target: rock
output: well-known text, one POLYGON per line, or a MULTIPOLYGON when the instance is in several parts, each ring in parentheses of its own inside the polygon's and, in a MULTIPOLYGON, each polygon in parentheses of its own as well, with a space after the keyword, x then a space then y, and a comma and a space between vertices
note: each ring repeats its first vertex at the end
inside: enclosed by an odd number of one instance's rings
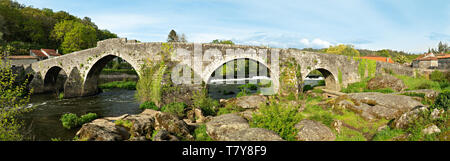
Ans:
POLYGON ((433 110, 430 115, 432 117, 430 118, 434 120, 440 118, 445 111, 442 109, 433 109, 433 110))
POLYGON ((152 115, 142 114, 143 113, 136 115, 130 115, 126 117, 122 118, 122 120, 131 122, 132 124, 132 126, 130 130, 129 130, 131 135, 134 137, 144 136, 148 136, 149 139, 151 135, 154 128, 155 120, 155 119, 152 115))
POLYGON ((436 125, 432 124, 433 125, 430 125, 426 128, 422 130, 422 133, 426 135, 429 135, 435 133, 440 133, 441 131, 436 125))
POLYGON ((103 119, 97 119, 89 123, 83 125, 80 130, 76 133, 76 136, 80 139, 78 140, 97 141, 118 141, 127 140, 130 136, 130 135, 125 128, 118 126, 116 126, 113 122, 103 119))
POLYGON ((367 82, 367 88, 371 90, 381 89, 386 88, 390 88, 397 91, 401 91, 407 88, 403 81, 391 75, 381 75, 373 78, 367 82))
POLYGON ((232 103, 239 107, 246 109, 257 109, 261 106, 259 105, 266 103, 267 100, 265 96, 257 95, 253 95, 249 96, 244 96, 236 98, 234 98, 228 101, 227 104, 232 103))
POLYGON ((341 130, 342 124, 343 124, 342 121, 338 120, 334 120, 332 124, 333 127, 335 131, 339 134, 341 130))
POLYGON ((206 124, 206 129, 207 133, 212 139, 217 140, 222 140, 226 139, 229 134, 233 132, 236 132, 240 130, 250 128, 249 125, 246 120, 239 116, 235 114, 225 114, 213 118, 208 122, 206 124))
POLYGON ((427 107, 422 106, 418 106, 420 107, 415 108, 410 111, 403 114, 401 116, 394 120, 393 124, 392 122, 392 127, 397 128, 404 129, 408 127, 408 126, 411 122, 419 117, 419 113, 428 110, 427 107))
POLYGON ((382 125, 384 126, 381 126, 377 128, 377 132, 380 132, 387 129, 389 127, 386 125, 382 125))
POLYGON ((222 141, 283 141, 283 140, 279 135, 274 132, 273 131, 261 128, 248 128, 246 129, 240 130, 229 134, 224 136, 223 140, 219 140, 222 141))
POLYGON ((144 136, 139 136, 137 137, 132 137, 127 141, 150 141, 144 136))
POLYGON ((336 137, 330 128, 318 122, 306 119, 301 121, 295 125, 295 128, 299 130, 296 136, 296 139, 302 141, 333 141, 337 138, 336 137))
POLYGON ((152 138, 152 141, 179 141, 179 139, 175 136, 172 135, 167 131, 163 129, 161 130, 159 130, 156 135, 152 138))
POLYGON ((423 106, 420 102, 415 100, 410 97, 401 95, 390 94, 386 94, 373 92, 367 93, 354 93, 338 97, 334 103, 335 105, 346 108, 353 111, 361 116, 367 120, 381 119, 382 118, 387 119, 391 119, 396 118, 403 114, 403 113, 407 112, 415 107, 419 106, 423 106))
POLYGON ((206 131, 209 136, 214 140, 219 141, 279 141, 283 140, 279 135, 274 132, 270 130, 259 128, 251 128, 245 119, 235 114, 225 114, 212 118, 206 125, 206 131))
POLYGON ((436 91, 431 89, 420 89, 418 90, 413 90, 401 92, 395 93, 396 94, 414 93, 419 93, 424 94, 424 97, 428 99, 435 99, 439 94, 440 93, 436 91))
POLYGON ((156 113, 155 118, 155 125, 154 125, 156 130, 163 130, 161 129, 168 131, 168 132, 173 134, 177 134, 177 136, 181 136, 188 140, 193 140, 193 136, 191 135, 190 134, 188 126, 185 122, 179 119, 178 116, 176 116, 172 114, 161 112, 160 113, 156 113))
POLYGON ((240 112, 239 115, 240 116, 247 120, 247 121, 251 121, 252 120, 254 111, 252 110, 245 110, 247 111, 240 112))

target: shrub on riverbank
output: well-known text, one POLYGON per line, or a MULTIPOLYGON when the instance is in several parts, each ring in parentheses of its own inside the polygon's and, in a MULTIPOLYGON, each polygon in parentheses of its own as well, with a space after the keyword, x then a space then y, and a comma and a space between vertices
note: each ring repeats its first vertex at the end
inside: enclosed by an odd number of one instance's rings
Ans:
POLYGON ((176 115, 180 118, 183 118, 185 115, 184 111, 187 106, 184 102, 178 102, 174 103, 171 103, 163 106, 161 109, 162 112, 166 112, 171 113, 176 115))
POLYGON ((206 132, 206 126, 207 125, 203 124, 199 126, 195 129, 194 133, 195 141, 213 141, 210 137, 206 132))
POLYGON ((67 114, 62 115, 61 119, 60 119, 62 123, 63 127, 67 128, 65 129, 70 129, 78 127, 84 124, 92 121, 98 118, 97 114, 93 113, 89 113, 81 116, 82 117, 79 117, 75 114, 71 113, 67 113, 67 114))
POLYGON ((104 89, 120 88, 122 89, 135 90, 136 88, 136 84, 138 84, 134 81, 117 81, 113 82, 110 82, 99 85, 99 88, 104 89))
POLYGON ((199 108, 202 110, 204 115, 206 116, 211 115, 215 115, 216 113, 216 108, 220 107, 219 106, 219 102, 209 97, 208 97, 206 89, 204 89, 200 91, 193 92, 193 97, 192 95, 193 103, 194 107, 199 108))
POLYGON ((140 105, 140 109, 146 109, 159 110, 159 107, 157 106, 156 105, 154 102, 145 102, 141 104, 140 105))
POLYGON ((280 135, 284 139, 290 141, 294 141, 298 130, 294 128, 296 124, 301 121, 302 117, 297 111, 298 109, 295 107, 289 106, 285 106, 280 104, 272 103, 273 104, 263 106, 259 109, 259 113, 253 114, 252 120, 250 123, 251 127, 263 128, 271 130, 275 132, 280 135))

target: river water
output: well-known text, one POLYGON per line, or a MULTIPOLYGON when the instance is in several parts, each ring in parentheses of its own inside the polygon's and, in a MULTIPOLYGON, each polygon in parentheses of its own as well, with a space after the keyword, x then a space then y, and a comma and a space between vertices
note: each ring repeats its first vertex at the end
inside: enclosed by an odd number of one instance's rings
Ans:
POLYGON ((125 114, 137 114, 141 112, 138 101, 134 98, 135 90, 113 89, 95 96, 58 100, 54 94, 41 94, 32 96, 30 102, 35 109, 32 111, 23 115, 22 118, 24 121, 25 129, 23 133, 26 134, 26 140, 39 140, 47 141, 53 138, 58 138, 64 140, 72 140, 79 128, 68 130, 63 127, 60 120, 59 120, 62 115, 66 113, 73 113, 79 116, 86 114, 90 112, 96 113, 100 117, 119 116, 125 114))

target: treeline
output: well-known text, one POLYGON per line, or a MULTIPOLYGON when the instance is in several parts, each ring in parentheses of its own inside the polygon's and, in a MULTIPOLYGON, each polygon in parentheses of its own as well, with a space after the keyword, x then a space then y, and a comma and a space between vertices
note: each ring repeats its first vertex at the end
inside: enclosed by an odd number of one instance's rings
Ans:
POLYGON ((100 30, 97 25, 91 21, 90 17, 85 17, 82 19, 63 11, 55 12, 51 9, 46 8, 42 9, 33 8, 32 6, 26 6, 15 1, 9 0, 0 0, 0 47, 4 53, 7 53, 11 55, 28 55, 30 49, 38 49, 43 48, 58 49, 63 54, 85 49, 95 46, 97 41, 117 37, 117 35, 107 30, 100 30))
POLYGON ((305 51, 319 52, 342 55, 357 57, 368 56, 377 56, 388 57, 392 59, 394 61, 401 64, 408 62, 410 62, 418 57, 420 55, 413 54, 409 54, 405 52, 401 51, 397 51, 388 49, 379 50, 375 51, 366 49, 355 49, 353 45, 349 45, 339 44, 341 45, 331 46, 329 48, 319 49, 307 48, 301 49, 305 51))

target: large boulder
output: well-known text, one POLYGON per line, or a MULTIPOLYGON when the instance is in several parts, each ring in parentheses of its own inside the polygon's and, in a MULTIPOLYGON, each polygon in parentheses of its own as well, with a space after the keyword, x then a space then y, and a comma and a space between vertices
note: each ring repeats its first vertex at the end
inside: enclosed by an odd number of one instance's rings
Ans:
POLYGON ((258 128, 250 128, 248 122, 243 118, 235 114, 225 114, 213 118, 208 122, 206 124, 206 131, 209 136, 214 140, 219 141, 279 141, 283 140, 279 135, 272 131, 266 129, 258 128))
POLYGON ((381 75, 373 78, 367 82, 367 88, 373 90, 386 88, 390 88, 397 91, 401 91, 407 88, 403 81, 391 75, 381 75))
POLYGON ((324 125, 319 122, 314 121, 305 119, 296 124, 295 127, 298 131, 297 136, 296 134, 296 139, 300 141, 334 141, 336 138, 335 134, 331 131, 331 129, 324 125))
POLYGON ((188 140, 194 140, 190 132, 187 124, 176 116, 168 113, 148 109, 137 115, 123 115, 119 117, 108 117, 100 119, 97 119, 90 123, 84 124, 81 129, 77 132, 76 136, 82 140, 109 141, 115 141, 128 140, 132 141, 149 140, 151 139, 154 130, 163 131, 158 138, 162 140, 169 138, 168 140, 175 140, 179 139, 188 140), (116 125, 114 121, 120 120, 131 123, 131 126, 122 124, 116 125), (172 136, 182 137, 174 139, 172 136))
POLYGON ((436 91, 431 89, 420 89, 418 90, 412 90, 406 91, 395 93, 393 94, 401 94, 412 93, 423 94, 425 98, 430 99, 435 99, 439 94, 440 93, 436 91))
POLYGON ((399 117, 394 120, 391 125, 392 127, 397 128, 404 129, 408 128, 409 124, 421 116, 419 114, 428 110, 428 108, 424 106, 422 106, 413 109, 403 114, 399 117))
POLYGON ((112 122, 108 120, 104 119, 97 119, 89 123, 83 125, 81 129, 76 133, 76 136, 80 139, 78 140, 95 141, 120 141, 129 139, 130 135, 127 130, 123 127, 119 126, 117 126, 112 122))
POLYGON ((367 120, 382 119, 393 119, 398 117, 404 113, 409 111, 413 108, 423 106, 422 103, 408 96, 392 94, 386 94, 374 92, 370 92, 368 93, 353 93, 336 98, 333 105, 343 107, 353 111, 358 114, 362 117, 367 120))
POLYGON ((212 139, 217 140, 224 140, 224 139, 228 134, 244 129, 250 128, 249 125, 245 119, 235 114, 225 114, 212 118, 212 120, 206 123, 206 129, 207 133, 212 139))
POLYGON ((244 96, 236 98, 231 99, 226 101, 227 104, 233 104, 238 107, 240 107, 246 109, 257 109, 259 108, 261 104, 265 104, 267 100, 267 99, 265 96, 261 95, 253 95, 249 96, 244 96))
POLYGON ((228 135, 224 135, 224 136, 221 141, 283 141, 283 140, 279 135, 274 132, 273 131, 261 128, 246 128, 248 129, 244 129, 234 132, 233 132, 228 135))

